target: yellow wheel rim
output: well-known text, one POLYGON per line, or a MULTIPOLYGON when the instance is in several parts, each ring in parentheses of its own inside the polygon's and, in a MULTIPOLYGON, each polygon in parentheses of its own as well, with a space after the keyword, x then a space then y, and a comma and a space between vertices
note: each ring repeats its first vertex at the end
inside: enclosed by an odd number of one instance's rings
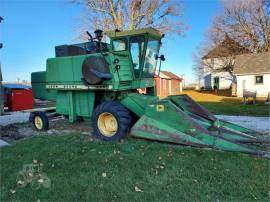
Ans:
POLYGON ((43 123, 42 119, 38 116, 35 116, 34 121, 34 123, 37 129, 41 130, 43 127, 43 123))
POLYGON ((118 129, 118 125, 117 120, 114 116, 114 115, 108 112, 104 112, 99 115, 97 123, 99 131, 105 136, 107 137, 111 137, 116 134, 116 133, 118 129))

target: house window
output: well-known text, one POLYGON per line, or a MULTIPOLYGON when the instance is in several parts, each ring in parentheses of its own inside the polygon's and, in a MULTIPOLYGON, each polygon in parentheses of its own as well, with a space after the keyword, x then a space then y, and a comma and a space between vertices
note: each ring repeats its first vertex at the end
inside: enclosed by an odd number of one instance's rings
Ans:
POLYGON ((263 76, 261 75, 259 76, 255 76, 255 84, 263 84, 263 76))

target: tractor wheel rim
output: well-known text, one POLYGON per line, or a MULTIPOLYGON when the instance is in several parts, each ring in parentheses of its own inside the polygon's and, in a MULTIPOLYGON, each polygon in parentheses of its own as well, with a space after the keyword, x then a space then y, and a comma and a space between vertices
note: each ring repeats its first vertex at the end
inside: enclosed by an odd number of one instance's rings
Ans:
POLYGON ((34 121, 34 123, 37 129, 41 130, 43 128, 43 124, 42 120, 39 116, 35 116, 34 121))
POLYGON ((108 112, 104 112, 100 114, 98 118, 98 128, 101 133, 105 136, 107 137, 111 137, 116 134, 116 133, 118 129, 118 125, 117 120, 114 116, 114 115, 108 112))

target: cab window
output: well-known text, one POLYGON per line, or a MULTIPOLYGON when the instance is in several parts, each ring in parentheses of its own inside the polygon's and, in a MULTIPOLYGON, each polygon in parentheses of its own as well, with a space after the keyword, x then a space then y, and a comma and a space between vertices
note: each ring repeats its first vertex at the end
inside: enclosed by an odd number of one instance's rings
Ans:
POLYGON ((113 51, 125 51, 126 49, 126 40, 124 39, 116 39, 114 40, 113 41, 113 51))
POLYGON ((130 51, 132 62, 133 67, 134 71, 135 78, 138 78, 140 76, 140 72, 142 60, 144 45, 144 37, 142 36, 135 36, 137 37, 132 37, 130 40, 130 51))
POLYGON ((159 40, 149 38, 146 51, 145 60, 143 70, 142 77, 147 78, 152 77, 154 76, 157 64, 157 61, 156 56, 158 56, 159 52, 160 43, 159 40))

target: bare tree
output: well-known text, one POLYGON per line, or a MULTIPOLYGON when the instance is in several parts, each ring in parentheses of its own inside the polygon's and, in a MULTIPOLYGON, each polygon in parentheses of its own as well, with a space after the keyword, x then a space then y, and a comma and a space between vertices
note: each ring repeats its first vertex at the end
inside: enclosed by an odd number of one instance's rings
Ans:
POLYGON ((204 65, 202 64, 202 60, 200 56, 200 54, 195 54, 194 52, 193 57, 193 59, 194 63, 192 67, 192 70, 194 74, 196 81, 197 85, 198 83, 199 89, 201 86, 201 82, 203 78, 204 72, 204 65))
POLYGON ((234 82, 235 78, 233 74, 235 59, 236 55, 246 53, 250 53, 250 51, 236 42, 226 35, 221 43, 214 44, 209 44, 209 41, 207 41, 197 49, 197 53, 194 54, 193 59, 194 62, 193 71, 196 78, 202 78, 206 74, 211 72, 212 73, 226 72, 229 74, 221 76, 225 79, 230 80, 234 82))
POLYGON ((198 50, 197 54, 197 59, 193 61, 197 67, 193 69, 195 74, 200 75, 202 71, 204 72, 209 71, 214 73, 217 72, 227 72, 231 75, 228 79, 233 78, 233 82, 234 80, 233 74, 235 58, 237 54, 254 53, 270 51, 270 0, 221 0, 224 10, 222 14, 217 15, 214 19, 212 24, 209 28, 206 33, 204 42, 198 50))
POLYGON ((84 8, 79 19, 80 23, 77 25, 80 27, 79 31, 83 33, 85 30, 92 29, 101 29, 105 31, 114 29, 125 30, 131 30, 139 28, 148 27, 152 27, 157 28, 165 32, 170 32, 178 34, 183 36, 186 27, 182 21, 181 17, 183 13, 182 10, 181 4, 179 1, 169 0, 72 0, 72 2, 82 5, 84 8))
POLYGON ((211 40, 215 43, 219 42, 223 39, 225 34, 228 34, 230 38, 238 42, 243 46, 247 48, 253 52, 259 52, 270 51, 270 0, 221 0, 224 10, 223 14, 217 16, 214 20, 213 24, 208 31, 211 40))

